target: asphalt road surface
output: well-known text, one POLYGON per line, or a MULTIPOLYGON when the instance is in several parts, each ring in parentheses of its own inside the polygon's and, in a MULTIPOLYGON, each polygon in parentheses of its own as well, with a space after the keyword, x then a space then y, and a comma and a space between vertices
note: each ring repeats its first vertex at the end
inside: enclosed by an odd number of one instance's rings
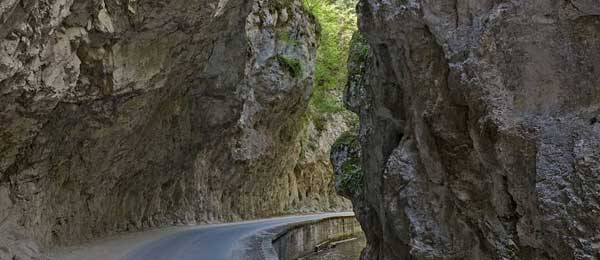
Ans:
POLYGON ((266 230, 289 224, 335 216, 344 216, 352 213, 333 213, 325 214, 285 217, 225 224, 170 228, 126 235, 82 246, 60 249, 50 253, 49 258, 53 260, 107 260, 111 259, 120 260, 215 260, 221 260, 244 259, 243 253, 248 249, 245 243, 260 232, 266 230))

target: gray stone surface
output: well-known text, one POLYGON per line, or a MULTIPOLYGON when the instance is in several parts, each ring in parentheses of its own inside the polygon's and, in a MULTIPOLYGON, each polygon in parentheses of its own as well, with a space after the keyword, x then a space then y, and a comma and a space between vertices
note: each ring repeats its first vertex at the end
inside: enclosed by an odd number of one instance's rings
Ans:
POLYGON ((451 1, 407 0, 399 1, 362 0, 358 7, 360 28, 373 53, 365 70, 363 90, 359 97, 347 98, 361 117, 360 136, 364 177, 363 197, 355 202, 355 210, 367 234, 368 244, 362 259, 528 259, 600 259, 600 126, 598 122, 600 93, 600 2, 579 0, 451 1))
POLYGON ((346 202, 335 196, 327 158, 327 149, 345 125, 333 126, 322 132, 314 132, 301 120, 311 91, 317 40, 315 23, 297 1, 255 0, 172 0, 168 1, 102 0, 8 0, 0 4, 0 259, 36 259, 40 248, 78 243, 116 232, 131 231, 166 225, 213 222, 259 217, 300 210, 309 211, 345 208, 346 202))

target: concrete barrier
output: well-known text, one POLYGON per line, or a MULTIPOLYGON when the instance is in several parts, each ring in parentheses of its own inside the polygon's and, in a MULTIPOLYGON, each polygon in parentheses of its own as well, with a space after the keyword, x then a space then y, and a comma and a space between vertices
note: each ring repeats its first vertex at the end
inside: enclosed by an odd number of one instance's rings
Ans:
POLYGON ((338 216, 319 220, 303 222, 288 226, 273 237, 271 241, 273 249, 279 260, 293 260, 311 253, 317 248, 324 247, 328 244, 360 235, 362 231, 358 222, 354 216, 338 216))

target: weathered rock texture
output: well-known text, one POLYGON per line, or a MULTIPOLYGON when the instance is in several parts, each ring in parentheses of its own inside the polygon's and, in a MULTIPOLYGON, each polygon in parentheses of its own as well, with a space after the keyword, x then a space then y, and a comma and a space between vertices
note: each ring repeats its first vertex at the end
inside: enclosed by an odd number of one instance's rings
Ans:
POLYGON ((364 259, 600 259, 600 253, 600 77, 600 2, 593 0, 436 1, 424 0, 362 0, 358 7, 360 14, 360 28, 372 51, 364 73, 364 84, 347 93, 358 96, 346 97, 361 116, 360 136, 364 177, 363 196, 355 206, 370 244, 363 254, 364 259))
POLYGON ((310 95, 317 40, 315 23, 297 1, 257 0, 173 0, 169 1, 101 0, 9 0, 0 2, 0 246, 0 259, 22 259, 35 258, 40 248, 80 242, 110 233, 171 224, 222 221, 279 214, 296 209, 320 210, 343 207, 345 202, 335 197, 329 172, 304 170, 300 165, 315 165, 327 158, 326 149, 343 127, 313 134, 311 140, 318 140, 315 148, 301 144, 302 115, 310 95))
POLYGON ((317 127, 315 121, 309 120, 306 122, 305 126, 301 127, 302 131, 299 136, 299 142, 300 148, 297 160, 294 167, 294 174, 288 175, 290 185, 282 188, 290 192, 290 196, 288 199, 292 204, 287 206, 291 211, 302 212, 309 212, 320 211, 330 209, 336 211, 342 210, 346 211, 352 208, 350 201, 345 199, 338 195, 335 189, 335 178, 332 174, 332 165, 329 158, 331 147, 339 136, 350 129, 352 122, 342 113, 331 113, 322 118, 317 127))

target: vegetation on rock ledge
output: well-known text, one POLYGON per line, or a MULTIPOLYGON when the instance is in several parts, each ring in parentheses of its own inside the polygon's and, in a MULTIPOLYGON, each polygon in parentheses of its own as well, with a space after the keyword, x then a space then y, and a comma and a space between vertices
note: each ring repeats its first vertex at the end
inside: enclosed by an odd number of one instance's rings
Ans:
POLYGON ((350 113, 344 109, 342 98, 347 79, 348 72, 347 67, 347 60, 350 47, 350 42, 353 34, 357 29, 356 13, 355 10, 356 0, 303 0, 306 9, 316 17, 321 29, 321 37, 317 57, 317 61, 315 73, 315 84, 309 107, 310 117, 319 125, 318 121, 332 113, 342 113, 351 121, 357 121, 356 116, 350 113))
POLYGON ((352 149, 359 149, 360 145, 358 141, 358 138, 354 130, 353 131, 349 131, 344 133, 339 137, 338 138, 334 144, 334 146, 338 146, 343 145, 347 146, 352 149))
POLYGON ((298 59, 284 56, 278 54, 277 58, 278 62, 288 70, 292 76, 292 77, 296 78, 302 74, 302 65, 300 61, 298 59))
POLYGON ((340 188, 341 188, 347 191, 351 194, 359 194, 362 192, 363 180, 363 173, 360 162, 360 159, 353 157, 346 161, 342 165, 342 174, 340 177, 340 188))

